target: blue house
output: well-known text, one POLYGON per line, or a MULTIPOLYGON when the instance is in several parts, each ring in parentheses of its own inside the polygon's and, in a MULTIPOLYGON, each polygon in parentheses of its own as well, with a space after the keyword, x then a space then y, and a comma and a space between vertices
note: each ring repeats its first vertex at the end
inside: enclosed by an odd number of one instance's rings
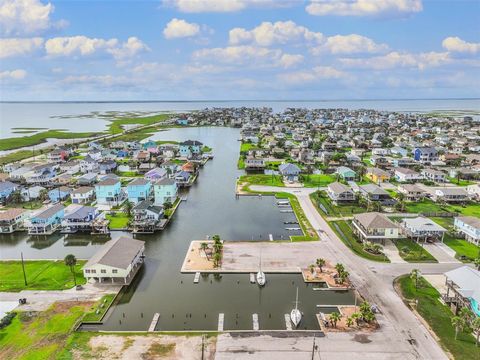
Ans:
POLYGON ((180 118, 176 120, 176 123, 179 125, 185 126, 188 125, 188 119, 186 118, 180 118))
POLYGON ((179 144, 179 148, 180 156, 184 157, 189 158, 194 154, 200 154, 203 143, 200 142, 195 140, 188 140, 179 144))
POLYGON ((171 179, 165 178, 154 183, 153 188, 154 186, 154 205, 159 206, 163 206, 167 202, 174 203, 177 198, 178 191, 178 187, 176 182, 171 179))
POLYGON ((130 182, 127 186, 128 200, 134 203, 137 203, 141 201, 146 200, 149 198, 151 191, 151 184, 148 180, 141 178, 137 178, 130 182))
POLYGON ((285 180, 290 181, 298 181, 298 177, 300 173, 300 169, 297 165, 290 163, 284 163, 279 166, 279 171, 285 180))
POLYGON ((42 210, 31 217, 28 223, 28 233, 36 235, 48 235, 53 233, 61 226, 61 222, 64 217, 64 206, 61 204, 56 204, 46 209, 42 210))
POLYGON ((100 182, 95 185, 95 191, 98 204, 105 205, 109 205, 116 206, 120 204, 123 200, 121 189, 121 184, 119 179, 111 178, 106 178, 100 182))
POLYGON ((117 157, 119 158, 123 158, 128 157, 129 153, 127 150, 118 150, 116 154, 117 157))
POLYGON ((145 150, 146 150, 154 148, 156 149, 158 145, 157 145, 155 141, 151 140, 148 141, 142 144, 142 148, 145 150))
POLYGON ((51 202, 55 203, 68 198, 72 192, 73 191, 69 188, 64 186, 62 186, 55 189, 53 189, 48 192, 48 196, 51 202))
POLYGON ((413 152, 414 156, 414 160, 422 163, 426 163, 439 160, 438 159, 438 153, 436 149, 432 147, 418 147, 420 148, 415 148, 413 152))
POLYGON ((0 201, 2 202, 6 200, 17 188, 17 185, 11 182, 7 181, 3 181, 1 182, 0 183, 0 201))
POLYGON ((348 181, 354 181, 356 177, 356 172, 349 168, 350 167, 341 166, 337 168, 336 172, 343 180, 348 181))

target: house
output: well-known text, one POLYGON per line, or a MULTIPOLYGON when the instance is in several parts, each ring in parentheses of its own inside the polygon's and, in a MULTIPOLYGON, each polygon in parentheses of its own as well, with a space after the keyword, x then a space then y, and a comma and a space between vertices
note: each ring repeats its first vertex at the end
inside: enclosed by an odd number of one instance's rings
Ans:
POLYGON ((433 200, 437 202, 439 201, 448 202, 465 202, 469 200, 469 198, 468 194, 466 190, 462 188, 438 188, 440 189, 436 189, 434 194, 433 195, 433 200))
POLYGON ((418 201, 424 198, 426 194, 426 192, 418 186, 413 184, 403 184, 399 186, 398 187, 399 193, 405 194, 404 195, 405 200, 410 201, 418 201))
POLYGON ((390 200, 392 200, 389 193, 385 190, 374 184, 366 184, 364 185, 359 185, 359 190, 361 195, 365 198, 372 201, 376 201, 387 202, 390 200))
POLYGON ((384 166, 388 165, 388 161, 387 157, 378 155, 372 155, 369 159, 370 163, 374 166, 384 166))
POLYGON ((37 185, 27 188, 23 188, 21 191, 22 199, 23 201, 27 201, 39 199, 44 191, 46 191, 46 188, 37 185))
POLYGON ((480 219, 476 217, 470 216, 459 216, 454 218, 454 226, 455 230, 464 236, 466 240, 480 246, 480 219))
POLYGON ((150 195, 151 191, 151 182, 146 179, 141 178, 137 178, 130 182, 127 186, 128 200, 134 203, 137 203, 144 200, 148 199, 150 195))
POLYGON ((265 160, 261 158, 256 158, 252 156, 247 156, 247 158, 245 160, 245 169, 248 170, 261 170, 265 169, 265 160))
POLYGON ((354 215, 352 223, 353 225, 353 231, 363 242, 368 241, 374 242, 375 241, 379 241, 384 244, 386 239, 396 239, 400 237, 398 225, 393 222, 386 216, 377 212, 371 212, 354 215))
POLYGON ((422 175, 425 180, 432 181, 438 183, 442 183, 446 182, 446 174, 441 171, 429 168, 422 170, 422 175))
POLYGON ((83 268, 83 273, 88 282, 91 280, 98 281, 100 284, 105 283, 118 283, 126 285, 130 284, 138 270, 144 262, 144 258, 145 242, 127 237, 123 236, 116 239, 106 242, 88 261, 83 268))
POLYGON ((95 188, 86 186, 82 186, 72 191, 74 192, 70 194, 72 201, 73 204, 84 204, 88 203, 94 199, 95 195, 95 188))
POLYGON ((91 185, 95 183, 97 179, 97 173, 87 173, 77 178, 77 184, 80 185, 91 185))
POLYGON ((179 125, 185 126, 188 125, 188 119, 186 118, 180 118, 176 119, 176 124, 179 125))
POLYGON ((402 183, 409 182, 415 182, 421 180, 423 177, 417 172, 411 169, 399 167, 394 169, 394 176, 395 180, 402 183))
POLYGON ((144 163, 149 161, 151 157, 151 153, 148 151, 140 151, 136 154, 135 158, 140 162, 144 163))
POLYGON ((158 154, 158 147, 155 141, 151 140, 148 141, 142 144, 142 148, 150 153, 156 154, 157 152, 158 154))
POLYGON ((98 204, 102 205, 119 206, 123 200, 123 195, 121 191, 121 185, 120 180, 112 178, 107 178, 101 181, 95 185, 95 191, 97 202, 98 204))
POLYGON ((117 165, 116 161, 112 160, 105 160, 98 162, 99 169, 101 174, 106 174, 114 172, 117 167, 117 165))
POLYGON ((93 221, 97 218, 98 212, 95 207, 87 206, 76 204, 71 204, 65 208, 65 213, 61 223, 63 233, 75 233, 79 231, 86 231, 90 232, 92 229, 92 225, 93 221))
POLYGON ((387 181, 390 179, 390 175, 388 172, 381 169, 372 167, 368 167, 366 173, 366 177, 375 183, 378 183, 387 181))
POLYGON ((395 146, 390 149, 390 153, 393 155, 401 156, 402 157, 406 157, 408 154, 408 150, 401 147, 395 146))
POLYGON ((49 184, 52 179, 56 176, 56 172, 52 164, 41 164, 32 168, 32 173, 27 176, 25 173, 27 183, 33 184, 44 185, 49 184))
POLYGON ((297 165, 290 163, 284 163, 279 166, 279 173, 283 176, 284 180, 291 182, 295 182, 298 181, 298 178, 301 171, 299 167, 297 165))
POLYGON ((164 178, 165 179, 158 180, 153 184, 154 192, 154 204, 157 206, 163 206, 167 202, 173 204, 177 198, 178 191, 178 187, 176 182, 172 179, 164 178))
POLYGON ((149 171, 144 175, 145 179, 150 181, 152 182, 166 178, 168 175, 168 173, 166 169, 161 168, 157 167, 149 171))
POLYGON ((430 163, 439 159, 437 150, 435 148, 431 147, 418 147, 413 150, 414 160, 418 162, 425 163, 430 163))
POLYGON ((346 181, 354 181, 356 178, 357 173, 348 167, 342 166, 341 166, 336 169, 336 173, 340 176, 340 178, 346 181))
POLYGON ((181 170, 184 171, 188 172, 193 174, 194 173, 198 170, 197 169, 194 163, 189 161, 187 162, 181 166, 181 170))
POLYGON ((179 148, 180 156, 182 157, 189 158, 193 156, 194 155, 200 154, 203 143, 200 142, 195 140, 194 141, 190 140, 185 141, 179 144, 179 148))
POLYGON ((24 221, 27 217, 28 213, 25 209, 17 208, 11 208, 0 212, 0 233, 3 234, 8 233, 12 233, 16 231, 23 230, 24 221))
POLYGON ((474 184, 472 185, 468 185, 466 189, 469 196, 472 200, 480 200, 480 185, 478 184, 474 184))
POLYGON ((85 173, 98 171, 99 167, 98 163, 98 159, 94 159, 89 153, 85 158, 80 161, 80 171, 85 173))
POLYGON ((156 166, 154 163, 140 163, 137 169, 137 173, 140 174, 145 174, 149 171, 157 167, 156 166))
POLYGON ((415 161, 412 159, 407 157, 404 157, 400 158, 395 158, 391 159, 391 163, 393 167, 410 167, 416 165, 415 161))
POLYGON ((18 189, 17 185, 9 181, 1 181, 0 184, 0 203, 4 203, 12 193, 18 189))
POLYGON ((58 148, 59 149, 55 149, 49 153, 48 153, 47 157, 50 162, 57 163, 63 162, 67 159, 69 154, 67 150, 66 149, 58 148))
POLYGON ((25 221, 28 229, 28 233, 32 235, 49 235, 53 233, 61 226, 61 222, 64 216, 64 206, 61 204, 57 204, 41 210, 35 214, 31 216, 29 220, 25 221))
POLYGON ((429 241, 434 241, 441 240, 443 243, 443 238, 447 230, 430 219, 422 216, 414 218, 406 218, 402 219, 401 224, 401 228, 403 233, 406 237, 418 241, 423 240, 424 242, 429 241))
POLYGON ((447 292, 443 298, 446 303, 450 306, 455 315, 461 309, 465 307, 469 309, 478 317, 480 316, 480 271, 467 266, 463 266, 445 273, 447 289, 447 292))
POLYGON ((134 233, 152 233, 156 230, 157 226, 163 217, 164 213, 163 206, 154 205, 151 200, 145 200, 140 202, 132 209, 133 215, 133 219, 132 224, 134 233))
POLYGON ((64 200, 68 198, 72 192, 72 189, 69 188, 65 186, 61 186, 48 191, 48 197, 52 203, 58 202, 64 200))
POLYGON ((338 182, 330 183, 327 187, 327 193, 330 199, 336 203, 340 203, 349 202, 355 201, 356 199, 354 192, 347 186, 343 184, 338 182))
POLYGON ((60 171, 65 172, 68 174, 74 174, 80 171, 80 162, 78 161, 69 161, 67 162, 62 163, 58 166, 60 167, 60 171))
POLYGON ((176 183, 180 186, 187 186, 189 183, 192 176, 191 173, 187 172, 188 171, 181 170, 174 175, 174 179, 176 183))

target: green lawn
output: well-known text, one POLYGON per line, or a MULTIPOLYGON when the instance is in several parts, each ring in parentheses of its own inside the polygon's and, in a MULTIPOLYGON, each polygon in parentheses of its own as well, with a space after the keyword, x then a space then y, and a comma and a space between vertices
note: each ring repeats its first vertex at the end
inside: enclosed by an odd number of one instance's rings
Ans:
POLYGON ((457 212, 463 214, 461 215, 479 217, 480 219, 480 204, 476 203, 470 203, 466 205, 463 205, 465 206, 454 204, 456 205, 448 205, 448 210, 449 208, 451 212, 457 212))
POLYGON ((246 184, 246 186, 255 185, 264 185, 271 186, 284 187, 283 180, 282 182, 282 177, 279 175, 271 175, 257 174, 255 175, 244 175, 240 177, 239 181, 246 184))
POLYGON ((237 168, 240 169, 245 169, 245 157, 242 155, 240 155, 237 163, 237 168))
POLYGON ((242 141, 240 148, 240 153, 245 154, 252 149, 258 148, 258 145, 250 143, 243 143, 242 141))
POLYGON ((426 199, 422 201, 412 202, 406 202, 405 205, 405 211, 411 213, 423 213, 440 212, 444 212, 448 211, 447 209, 432 201, 427 199, 426 199))
POLYGON ((0 139, 0 151, 11 150, 23 147, 37 145, 46 142, 46 138, 67 139, 77 139, 84 138, 93 137, 98 135, 98 133, 92 132, 84 132, 78 133, 68 132, 56 130, 48 130, 33 135, 20 137, 8 138, 0 139))
POLYGON ((82 320, 84 322, 100 322, 103 317, 111 305, 115 298, 116 294, 106 294, 101 299, 91 306, 89 310, 85 315, 82 320), (99 311, 97 315, 97 310, 99 311))
POLYGON ((448 179, 450 183, 460 186, 466 186, 475 184, 475 182, 473 181, 466 180, 460 179, 459 181, 455 178, 450 178, 448 179))
POLYGON ((422 246, 415 242, 409 239, 395 239, 394 242, 399 251, 400 256, 407 262, 438 262, 427 250, 425 250, 422 246), (409 251, 402 251, 406 248, 409 251))
POLYGON ((276 197, 280 199, 283 198, 289 198, 291 206, 296 216, 300 226, 304 234, 305 235, 295 235, 290 237, 292 241, 315 241, 319 239, 317 233, 307 218, 300 205, 297 198, 293 194, 285 193, 277 193, 276 197))
POLYGON ((425 279, 421 278, 418 289, 415 289, 415 283, 407 274, 396 280, 399 286, 402 294, 409 302, 413 302, 418 298, 418 305, 416 309, 418 312, 429 325, 437 336, 442 347, 451 353, 455 359, 478 359, 480 351, 475 345, 475 340, 472 335, 464 333, 459 333, 457 341, 455 338, 455 331, 450 319, 454 316, 449 307, 441 303, 439 299, 440 295, 437 290, 430 285, 425 279))
POLYGON ((8 164, 9 163, 19 161, 28 158, 32 157, 32 151, 28 150, 21 150, 8 154, 0 157, 0 165, 8 164))
POLYGON ((466 259, 462 259, 467 262, 472 261, 480 256, 480 248, 474 244, 462 239, 453 238, 450 234, 446 234, 444 238, 444 243, 451 248, 456 251, 456 258, 466 257, 466 259))
POLYGON ((365 208, 359 206, 355 203, 348 205, 334 205, 328 197, 328 195, 323 191, 311 193, 310 197, 313 203, 315 204, 321 215, 332 216, 337 217, 344 216, 348 216, 365 212, 365 208), (323 209, 324 208, 327 212, 326 214, 323 209), (320 205, 321 204, 323 208, 320 205))
POLYGON ((366 251, 363 248, 363 244, 357 240, 356 236, 353 233, 351 226, 348 222, 341 220, 343 221, 333 221, 328 223, 332 229, 345 244, 348 247, 356 254, 364 258, 375 261, 382 262, 389 262, 388 258, 382 254, 383 255, 376 255, 366 251))
POLYGON ((125 213, 121 212, 116 212, 113 216, 109 214, 106 215, 106 219, 110 220, 109 227, 109 229, 122 229, 127 227, 128 225, 129 219, 127 215, 125 213))
MULTIPOLYGON (((73 277, 69 267, 65 265, 63 261, 48 261, 41 260, 37 261, 25 261, 25 271, 27 279, 27 286, 25 286, 24 281, 22 267, 20 261, 4 261, 0 262, 0 291, 17 292, 23 290, 63 290, 72 288, 74 285, 73 277)), ((86 261, 77 261, 75 272, 77 284, 85 284, 86 281, 81 270, 86 261)))
POLYGON ((0 331, 0 359, 36 360, 55 359, 67 344, 67 340, 72 333, 75 325, 83 315, 88 305, 85 303, 73 306, 69 303, 56 303, 45 312, 18 312, 10 325, 0 331))
POLYGON ((453 228, 454 221, 454 217, 431 217, 431 221, 432 220, 441 226, 448 230, 452 230, 453 228))
POLYGON ((123 126, 128 125, 137 125, 141 126, 152 125, 163 122, 169 118, 171 114, 161 114, 157 115, 143 117, 123 118, 111 121, 109 128, 109 132, 112 134, 116 134, 121 133, 125 130, 123 126))
POLYGON ((307 187, 311 188, 320 187, 325 187, 331 183, 335 182, 336 181, 336 177, 331 175, 325 174, 311 174, 309 175, 303 175, 301 176, 301 180, 304 186, 307 187))

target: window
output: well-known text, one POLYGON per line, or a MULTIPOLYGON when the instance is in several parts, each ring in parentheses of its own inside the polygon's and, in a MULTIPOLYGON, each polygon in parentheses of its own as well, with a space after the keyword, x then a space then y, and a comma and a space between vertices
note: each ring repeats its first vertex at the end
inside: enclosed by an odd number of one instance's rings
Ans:
POLYGON ((119 272, 118 271, 117 269, 113 269, 112 272, 113 273, 115 274, 119 272))
POLYGON ((96 270, 91 270, 91 273, 96 273, 96 270))
POLYGON ((106 273, 106 270, 105 269, 101 269, 101 273, 104 274, 106 273))
POLYGON ((85 273, 90 273, 90 270, 89 269, 85 269, 85 273))

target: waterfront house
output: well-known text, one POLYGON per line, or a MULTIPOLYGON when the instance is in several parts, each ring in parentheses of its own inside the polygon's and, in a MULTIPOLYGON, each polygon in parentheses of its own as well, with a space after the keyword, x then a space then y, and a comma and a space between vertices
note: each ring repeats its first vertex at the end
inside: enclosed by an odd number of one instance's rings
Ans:
POLYGON ((17 208, 11 208, 0 212, 0 233, 4 234, 7 233, 12 233, 19 230, 23 229, 24 220, 27 218, 28 213, 25 209, 17 208))
POLYGON ((394 172, 394 176, 395 180, 402 183, 409 182, 415 182, 421 180, 423 177, 417 172, 411 169, 399 167, 397 168, 396 168, 394 172))
POLYGON ((438 183, 442 183, 446 182, 446 174, 441 171, 429 168, 422 170, 422 175, 425 180, 432 181, 438 183))
POLYGON ((410 201, 418 201, 424 198, 426 194, 426 193, 423 189, 416 185, 412 184, 403 184, 398 186, 398 192, 404 194, 404 196, 405 200, 410 201))
POLYGON ((152 182, 166 178, 168 175, 168 173, 166 169, 157 167, 149 171, 144 175, 145 179, 150 181, 152 182))
POLYGON ((279 166, 279 172, 283 177, 283 179, 290 182, 294 182, 298 181, 298 178, 301 171, 299 167, 297 165, 290 163, 284 163, 280 165, 279 166))
POLYGON ((336 170, 336 172, 340 177, 342 179, 345 181, 353 181, 356 179, 356 175, 355 171, 354 171, 348 167, 343 166, 339 166, 336 170))
POLYGON ((378 183, 387 181, 390 179, 390 175, 388 172, 381 169, 372 167, 368 167, 366 173, 366 177, 375 183, 378 183))
POLYGON ((455 231, 459 233, 464 236, 466 240, 480 246, 480 219, 476 217, 470 216, 459 216, 454 218, 454 225, 455 231))
POLYGON ((469 309, 478 317, 480 317, 480 271, 479 271, 468 266, 463 266, 445 273, 446 280, 447 292, 443 298, 443 299, 450 307, 453 313, 457 314, 461 309, 465 308, 469 309))
POLYGON ((92 224, 98 215, 98 211, 95 207, 87 206, 76 204, 71 204, 65 208, 65 213, 61 223, 63 233, 75 233, 79 231, 86 231, 90 232, 92 228, 92 224))
POLYGON ((441 240, 443 243, 443 238, 447 230, 430 219, 422 216, 414 218, 406 218, 402 219, 401 224, 401 228, 403 233, 406 237, 414 240, 418 242, 421 240, 426 241, 434 241, 441 240))
POLYGON ((196 172, 197 170, 197 169, 194 163, 189 161, 187 162, 181 166, 181 170, 184 171, 188 172, 192 174, 196 172))
POLYGON ((248 170, 261 170, 265 169, 265 160, 262 158, 256 158, 252 156, 248 156, 245 160, 245 169, 248 170))
POLYGON ((68 198, 72 192, 72 189, 69 188, 65 186, 61 186, 48 191, 48 197, 52 203, 58 202, 64 200, 68 198))
POLYGON ((186 118, 180 118, 176 119, 176 124, 179 125, 185 126, 188 125, 188 119, 186 118))
POLYGON ((80 185, 91 185, 95 183, 97 179, 97 173, 87 173, 77 178, 77 184, 80 185))
POLYGON ((439 159, 437 150, 433 147, 418 147, 413 150, 414 160, 418 162, 425 163, 430 163, 439 159))
POLYGON ((18 189, 17 185, 9 181, 1 181, 0 184, 0 201, 1 203, 5 203, 6 201, 12 193, 18 189))
POLYGON ((151 140, 149 140, 142 144, 142 149, 149 152, 150 153, 154 154, 158 153, 158 146, 155 141, 151 140))
POLYGON ((141 178, 136 178, 130 182, 127 186, 128 200, 134 203, 137 203, 144 200, 148 199, 150 195, 151 191, 151 184, 149 180, 141 178))
POLYGON ((181 157, 190 158, 194 155, 200 154, 203 145, 201 142, 194 140, 188 140, 179 144, 179 149, 180 155, 181 157))
POLYGON ((61 204, 57 204, 44 209, 40 210, 30 217, 26 222, 29 234, 36 235, 48 235, 53 233, 61 226, 61 222, 64 216, 64 206, 61 204))
POLYGON ((176 183, 180 186, 184 186, 188 185, 192 176, 189 172, 181 170, 174 175, 174 179, 176 183))
POLYGON ((106 174, 114 172, 117 167, 117 165, 116 161, 112 160, 105 160, 98 162, 99 169, 101 174, 106 174))
POLYGON ((106 243, 90 258, 83 268, 83 273, 88 282, 94 280, 100 283, 118 283, 128 285, 133 279, 138 270, 144 262, 144 258, 145 242, 127 237, 123 236, 113 240, 111 240, 106 243))
POLYGON ((354 192, 347 186, 343 184, 338 182, 330 183, 327 187, 327 193, 330 199, 334 202, 338 204, 339 203, 351 202, 356 200, 356 198, 354 192))
POLYGON ((444 202, 465 202, 469 200, 467 191, 463 188, 440 188, 436 189, 433 195, 433 200, 437 202, 441 201, 444 202))
POLYGON ((400 237, 399 232, 399 227, 385 215, 377 212, 369 212, 371 213, 354 214, 352 223, 353 227, 353 232, 359 237, 361 241, 381 242, 384 244, 386 239, 396 239, 400 237))
POLYGON ((132 224, 134 233, 153 233, 157 228, 157 226, 163 217, 164 213, 163 206, 158 206, 153 204, 152 200, 145 200, 138 203, 132 210, 133 215, 133 219, 132 224))
POLYGON ((95 196, 95 189, 92 187, 86 186, 82 186, 72 191, 71 195, 72 203, 75 204, 84 204, 89 202, 93 200, 95 196))
POLYGON ((32 168, 31 174, 25 174, 27 183, 32 184, 42 185, 46 185, 50 183, 52 179, 56 176, 56 172, 52 164, 41 164, 32 168))
POLYGON ((163 178, 165 179, 158 180, 153 184, 154 192, 154 204, 157 206, 163 206, 167 202, 173 204, 177 198, 178 192, 178 188, 177 184, 174 180, 167 178, 163 178))
POLYGON ((95 191, 97 202, 98 204, 102 205, 119 206, 123 200, 123 196, 121 190, 121 185, 120 180, 112 178, 106 178, 95 185, 95 191))

